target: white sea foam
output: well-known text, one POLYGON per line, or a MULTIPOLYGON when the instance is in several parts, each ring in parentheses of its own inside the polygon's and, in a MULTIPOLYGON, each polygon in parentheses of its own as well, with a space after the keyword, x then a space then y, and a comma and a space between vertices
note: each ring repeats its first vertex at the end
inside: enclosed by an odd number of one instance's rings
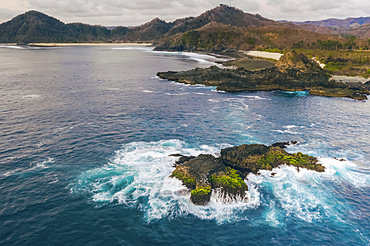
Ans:
POLYGON ((144 46, 145 47, 141 46, 126 46, 124 47, 115 47, 111 49, 114 50, 135 50, 150 51, 154 50, 154 47, 144 46))
POLYGON ((210 203, 206 206, 196 206, 189 201, 190 193, 179 180, 169 177, 174 168, 172 166, 176 158, 168 156, 172 154, 195 155, 202 153, 208 153, 218 156, 221 148, 230 147, 226 144, 213 146, 204 145, 194 148, 179 140, 165 140, 157 142, 136 142, 125 145, 121 150, 117 151, 111 161, 103 166, 81 174, 71 188, 71 193, 84 193, 91 197, 91 201, 103 206, 107 204, 120 204, 143 211, 145 218, 148 222, 164 218, 172 218, 182 216, 193 215, 201 219, 214 220, 218 223, 223 223, 248 219, 246 215, 248 210, 253 210, 261 206, 264 211, 262 221, 272 226, 279 226, 284 224, 287 217, 293 217, 309 222, 320 221, 324 218, 331 217, 336 220, 341 220, 344 208, 340 206, 332 206, 337 200, 328 184, 335 182, 340 186, 342 182, 352 184, 357 187, 368 187, 370 183, 369 177, 357 171, 355 163, 327 158, 320 158, 319 161, 326 167, 326 171, 322 173, 304 169, 298 170, 294 167, 284 165, 271 171, 265 170, 260 171, 260 175, 249 174, 246 181, 249 189, 245 197, 241 197, 235 200, 223 197, 218 191, 213 191, 210 203), (261 190, 268 193, 268 197, 261 196, 261 190))
POLYGON ((149 51, 155 53, 159 54, 170 55, 182 57, 196 61, 200 63, 207 64, 220 67, 223 67, 223 65, 218 63, 219 62, 224 62, 230 59, 225 58, 222 58, 218 57, 208 54, 204 54, 188 52, 178 52, 160 51, 151 50, 149 51))
POLYGON ((146 90, 142 90, 142 92, 147 93, 155 93, 155 91, 148 90, 144 89, 146 90))
POLYGON ((39 98, 41 96, 38 94, 28 94, 30 95, 26 95, 22 96, 22 98, 26 98, 31 99, 39 98))
POLYGON ((37 161, 30 163, 29 168, 23 169, 25 168, 19 168, 8 171, 2 174, 4 176, 9 177, 7 176, 17 175, 25 173, 36 170, 46 169, 50 167, 51 164, 55 163, 55 159, 50 157, 41 161, 37 161))
POLYGON ((174 96, 178 96, 190 94, 187 92, 183 93, 164 93, 167 95, 174 96))
POLYGON ((176 158, 168 155, 177 153, 188 155, 197 155, 201 153, 208 153, 216 155, 220 149, 230 145, 211 146, 203 145, 197 148, 188 148, 185 143, 178 140, 165 140, 167 141, 152 142, 148 143, 140 142, 131 143, 124 146, 122 150, 117 151, 112 161, 102 167, 91 170, 84 173, 79 176, 77 182, 71 187, 71 192, 86 192, 91 195, 92 201, 102 204, 111 203, 125 204, 127 206, 139 209, 145 211, 145 217, 148 222, 166 217, 170 218, 180 216, 191 214, 203 219, 215 220, 219 223, 244 219, 246 219, 241 215, 245 210, 257 207, 260 204, 259 195, 256 185, 250 184, 246 202, 241 199, 225 204, 221 201, 216 192, 212 195, 210 204, 206 206, 197 206, 192 204, 189 200, 190 194, 179 180, 169 177, 174 168, 172 166, 176 158))
POLYGON ((299 127, 295 125, 285 125, 287 126, 283 126, 283 128, 290 129, 299 127))
POLYGON ((284 134, 286 133, 295 135, 300 134, 302 133, 295 131, 293 131, 289 130, 295 128, 293 127, 289 128, 285 129, 287 130, 272 130, 272 131, 284 134))
POLYGON ((52 164, 55 163, 55 159, 50 157, 42 161, 36 162, 31 163, 30 166, 33 169, 42 169, 49 168, 51 163, 52 164))
POLYGON ((265 220, 273 226, 277 226, 284 223, 284 216, 294 216, 307 222, 320 221, 325 217, 331 217, 336 220, 342 220, 341 216, 344 208, 339 205, 333 206, 338 200, 327 185, 333 182, 340 186, 343 183, 347 184, 349 183, 356 187, 366 187, 370 186, 370 179, 368 175, 358 171, 356 166, 353 162, 347 161, 341 161, 331 158, 319 158, 319 162, 326 167, 325 172, 321 173, 314 171, 301 168, 299 171, 294 167, 284 165, 271 171, 265 170, 260 171, 260 175, 249 174, 247 178, 251 183, 269 190, 275 199, 270 199, 266 201, 268 209, 265 215, 265 220), (278 211, 276 203, 280 204, 282 210, 278 211), (275 173, 272 177, 271 173, 275 173))
POLYGON ((25 47, 13 45, 0 45, 0 48, 17 49, 25 49, 25 47))
POLYGON ((266 100, 268 99, 258 96, 253 96, 247 95, 243 95, 240 97, 251 99, 249 100, 254 100, 252 99, 257 100, 266 100))
POLYGON ((245 103, 245 99, 241 98, 229 98, 224 100, 232 104, 232 106, 238 107, 239 110, 244 110, 249 108, 249 106, 245 103))
POLYGON ((370 187, 370 176, 363 172, 361 172, 356 164, 343 158, 319 158, 319 162, 326 167, 326 173, 331 177, 333 181, 344 181, 351 184, 356 187, 370 187))

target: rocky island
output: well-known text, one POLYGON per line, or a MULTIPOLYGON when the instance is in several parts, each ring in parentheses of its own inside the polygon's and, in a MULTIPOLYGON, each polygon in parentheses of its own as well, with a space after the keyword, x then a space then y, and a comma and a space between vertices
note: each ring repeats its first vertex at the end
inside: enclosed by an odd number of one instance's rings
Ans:
POLYGON ((221 155, 217 158, 212 155, 208 155, 202 154, 196 157, 192 156, 172 155, 180 157, 175 163, 176 168, 173 172, 171 176, 181 180, 186 187, 191 190, 191 202, 197 205, 205 205, 209 203, 211 198, 212 190, 218 190, 226 201, 242 201, 248 188, 244 180, 250 172, 256 174, 261 170, 270 170, 284 164, 294 166, 299 170, 299 168, 304 168, 321 172, 325 171, 325 167, 318 163, 318 160, 314 157, 300 153, 292 154, 285 151, 284 148, 288 145, 295 142, 287 142, 285 143, 277 143, 270 146, 259 144, 242 145, 228 148, 221 150, 221 155))
POLYGON ((174 71, 164 72, 160 72, 157 74, 160 78, 187 84, 201 84, 211 86, 217 86, 217 90, 229 92, 258 91, 270 91, 274 90, 291 91, 301 91, 308 90, 311 95, 315 95, 333 97, 345 97, 360 100, 366 100, 369 93, 369 84, 353 86, 331 80, 329 74, 318 65, 315 61, 300 53, 292 52, 288 52, 280 58, 280 59, 273 67, 257 70, 248 70, 243 68, 231 69, 226 69, 215 66, 203 69, 199 68, 187 71, 173 72, 174 71))

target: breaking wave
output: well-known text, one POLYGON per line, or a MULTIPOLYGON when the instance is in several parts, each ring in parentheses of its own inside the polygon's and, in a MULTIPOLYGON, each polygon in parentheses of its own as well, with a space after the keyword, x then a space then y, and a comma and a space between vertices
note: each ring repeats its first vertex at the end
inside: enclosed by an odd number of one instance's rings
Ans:
POLYGON ((213 191, 210 204, 206 206, 196 206, 189 202, 190 193, 179 180, 169 177, 174 169, 172 165, 176 159, 171 154, 191 155, 195 156, 204 153, 219 155, 220 149, 230 145, 225 144, 212 146, 204 145, 197 147, 188 146, 185 142, 178 140, 163 140, 158 142, 135 142, 124 145, 122 149, 117 151, 111 161, 103 166, 82 173, 71 186, 70 193, 87 194, 91 201, 99 206, 104 206, 108 204, 119 204, 143 211, 145 220, 149 222, 161 219, 192 215, 201 219, 214 220, 218 223, 224 223, 243 220, 248 220, 248 211, 264 210, 259 220, 272 226, 279 226, 285 223, 287 218, 294 217, 308 222, 319 221, 328 217, 337 220, 341 220, 341 215, 346 208, 342 206, 330 206, 337 199, 331 192, 332 187, 328 188, 327 183, 334 182, 339 184, 344 182, 363 187, 369 185, 368 177, 356 172, 354 163, 347 161, 341 161, 330 158, 323 158, 319 160, 326 167, 326 171, 322 173, 304 169, 298 171, 295 167, 287 166, 276 168, 271 171, 263 170, 259 175, 249 174, 246 181, 249 190, 244 197, 234 200, 222 196, 219 191, 213 191))
POLYGON ((92 201, 101 205, 110 204, 121 204, 144 211, 145 218, 148 222, 166 217, 172 218, 180 216, 193 215, 202 219, 214 220, 220 223, 239 220, 243 219, 242 214, 245 210, 259 206, 259 194, 256 186, 250 186, 246 202, 241 199, 225 204, 217 192, 213 193, 210 205, 204 206, 196 206, 189 202, 190 194, 182 182, 174 178, 169 177, 174 169, 172 166, 176 158, 168 155, 179 153, 185 155, 197 155, 204 153, 218 155, 220 149, 229 145, 210 146, 204 145, 197 148, 189 148, 184 142, 177 140, 164 140, 157 142, 136 142, 125 145, 122 150, 116 151, 115 155, 110 162, 102 167, 91 170, 81 174, 75 184, 72 184, 71 193, 86 193, 90 195, 92 201))

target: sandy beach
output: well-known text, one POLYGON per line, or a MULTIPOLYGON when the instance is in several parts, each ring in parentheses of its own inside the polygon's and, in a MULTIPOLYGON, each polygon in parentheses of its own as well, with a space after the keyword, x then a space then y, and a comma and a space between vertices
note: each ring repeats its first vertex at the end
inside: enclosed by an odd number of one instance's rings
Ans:
POLYGON ((351 83, 357 83, 359 82, 364 83, 370 80, 369 78, 366 78, 358 76, 352 76, 354 77, 348 76, 332 75, 331 78, 332 79, 338 82, 351 83))
POLYGON ((266 58, 270 59, 279 60, 280 58, 283 54, 278 53, 274 53, 261 51, 245 51, 244 53, 247 55, 255 57, 266 58))
POLYGON ((54 47, 59 46, 150 46, 154 44, 150 43, 30 43, 27 45, 36 46, 54 47))

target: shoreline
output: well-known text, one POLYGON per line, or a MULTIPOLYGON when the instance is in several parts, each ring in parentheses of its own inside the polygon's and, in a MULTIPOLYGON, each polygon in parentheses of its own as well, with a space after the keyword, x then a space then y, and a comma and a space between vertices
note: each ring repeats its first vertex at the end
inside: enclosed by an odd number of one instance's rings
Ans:
POLYGON ((268 52, 262 51, 241 51, 245 54, 249 56, 263 58, 268 59, 279 60, 283 54, 277 53, 268 52))
POLYGON ((151 46, 154 44, 152 43, 30 43, 26 45, 33 46, 54 47, 67 46, 151 46))

